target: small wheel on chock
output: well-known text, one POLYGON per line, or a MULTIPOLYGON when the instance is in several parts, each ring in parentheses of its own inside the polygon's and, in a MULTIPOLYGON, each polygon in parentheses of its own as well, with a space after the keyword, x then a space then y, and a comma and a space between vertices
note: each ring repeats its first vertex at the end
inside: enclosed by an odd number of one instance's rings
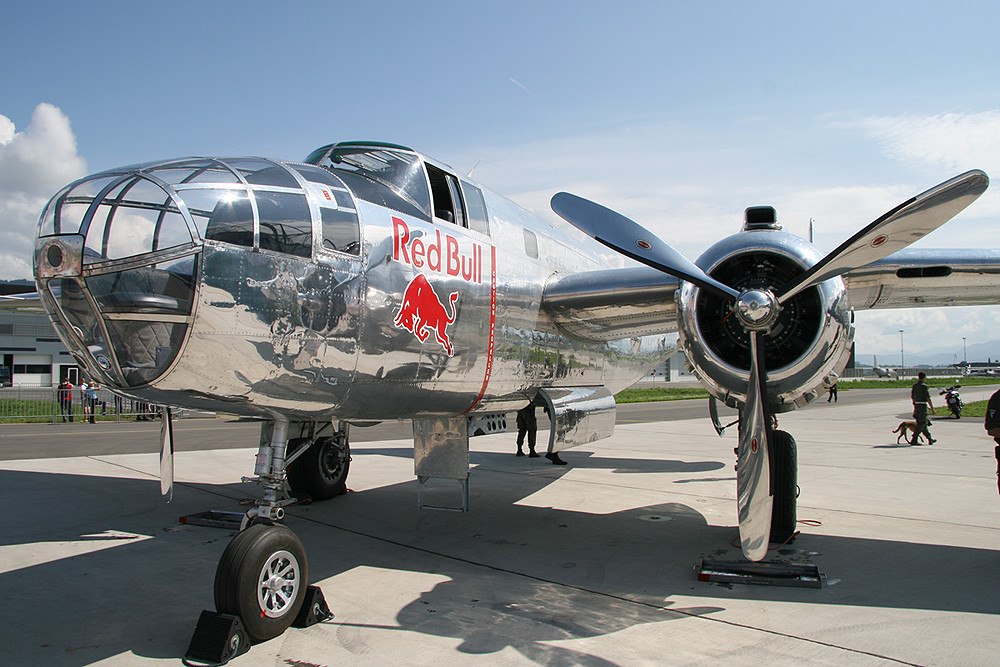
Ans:
POLYGON ((216 608, 221 613, 236 615, 241 619, 250 638, 254 642, 265 641, 283 633, 296 618, 304 600, 308 581, 308 569, 304 548, 296 535, 285 526, 257 524, 250 526, 234 537, 222 555, 216 572, 214 593, 216 608))

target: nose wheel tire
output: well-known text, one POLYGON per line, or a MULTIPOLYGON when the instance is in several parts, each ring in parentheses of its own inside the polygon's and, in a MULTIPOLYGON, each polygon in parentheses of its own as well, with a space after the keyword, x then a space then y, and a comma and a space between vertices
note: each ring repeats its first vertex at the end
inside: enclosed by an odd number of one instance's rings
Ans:
POLYGON ((218 612, 239 616, 251 640, 255 642, 265 641, 283 633, 295 619, 303 603, 308 581, 308 569, 304 548, 296 535, 285 526, 254 524, 238 534, 229 544, 220 559, 215 578, 215 603, 218 612))

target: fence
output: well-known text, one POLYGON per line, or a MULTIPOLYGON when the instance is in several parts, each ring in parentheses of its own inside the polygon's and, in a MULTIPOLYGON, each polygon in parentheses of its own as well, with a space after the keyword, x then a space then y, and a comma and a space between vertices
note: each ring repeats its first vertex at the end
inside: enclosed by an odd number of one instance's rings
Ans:
MULTIPOLYGON (((64 416, 58 399, 57 388, 20 387, 0 388, 0 423, 27 422, 52 422, 89 420, 89 415, 85 413, 85 407, 89 409, 89 404, 81 395, 79 388, 73 388, 71 398, 64 416)), ((98 390, 93 413, 94 421, 148 420, 159 416, 159 407, 121 396, 104 388, 98 390)))

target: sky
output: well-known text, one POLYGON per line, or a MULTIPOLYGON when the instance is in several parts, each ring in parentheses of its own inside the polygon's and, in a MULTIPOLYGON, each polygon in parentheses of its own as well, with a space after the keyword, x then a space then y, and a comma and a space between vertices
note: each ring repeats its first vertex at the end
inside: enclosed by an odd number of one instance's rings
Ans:
MULTIPOLYGON (((816 245, 825 253, 894 205, 972 167, 1000 175, 999 3, 993 2, 623 2, 298 2, 277 4, 257 0, 154 3, 97 2, 69 3, 6 0, 0 49, 0 279, 28 278, 36 221, 49 196, 77 177, 124 164, 191 155, 257 155, 298 161, 319 145, 343 140, 379 140, 404 144, 445 163, 552 221, 549 198, 561 189, 592 199, 635 219, 691 259, 739 227, 747 205, 774 205, 786 230, 805 236, 813 219, 816 245)), ((880 363, 898 363, 902 328, 908 364, 922 350, 953 347, 959 361, 966 348, 1000 339, 999 307, 868 311, 856 315, 858 360, 877 353, 880 363)), ((956 218, 915 245, 926 248, 1000 247, 1000 183, 956 218)))

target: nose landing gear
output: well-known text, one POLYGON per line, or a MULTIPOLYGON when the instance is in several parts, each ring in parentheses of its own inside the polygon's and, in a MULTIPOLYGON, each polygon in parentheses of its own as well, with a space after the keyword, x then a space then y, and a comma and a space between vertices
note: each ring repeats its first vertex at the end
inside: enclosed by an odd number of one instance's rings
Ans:
POLYGON ((318 621, 316 614, 300 614, 305 600, 311 608, 319 604, 325 609, 322 593, 308 585, 308 566, 304 548, 298 537, 288 528, 274 523, 284 517, 284 506, 297 502, 289 493, 293 490, 317 500, 333 497, 345 492, 350 460, 347 423, 340 422, 332 435, 320 435, 331 424, 299 423, 291 425, 284 418, 262 425, 262 435, 255 472, 258 476, 244 481, 255 481, 263 487, 264 494, 243 518, 240 531, 227 546, 217 567, 214 588, 215 605, 219 614, 239 617, 251 642, 265 641, 281 634, 301 616, 318 621), (289 430, 300 432, 300 437, 289 439, 289 430))

